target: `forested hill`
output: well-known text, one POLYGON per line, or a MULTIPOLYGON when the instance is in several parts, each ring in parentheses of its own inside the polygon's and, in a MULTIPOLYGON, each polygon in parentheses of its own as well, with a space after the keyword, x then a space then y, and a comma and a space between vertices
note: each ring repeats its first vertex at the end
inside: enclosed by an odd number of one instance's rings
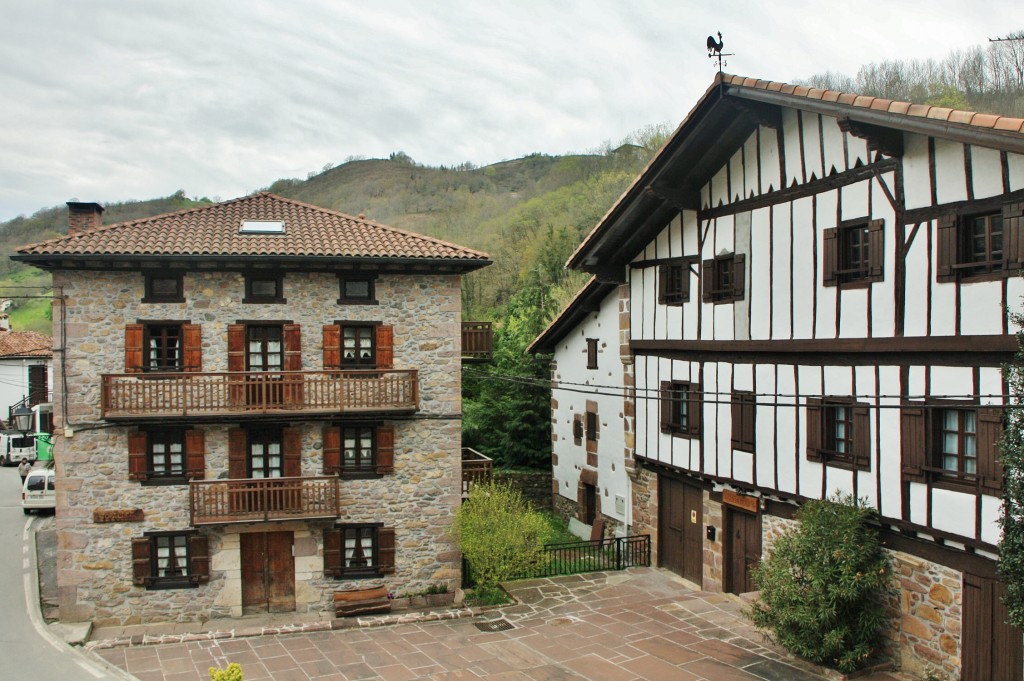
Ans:
MULTIPOLYGON (((547 304, 553 308, 574 292, 580 277, 567 284, 562 264, 582 237, 593 226, 664 141, 668 129, 653 127, 637 132, 622 143, 582 155, 553 156, 538 154, 486 166, 426 167, 398 151, 386 159, 352 159, 303 179, 281 179, 265 189, 283 196, 352 214, 488 252, 496 264, 467 277, 464 305, 467 318, 493 319, 525 275, 539 277, 561 292, 547 304)), ((66 232, 67 208, 59 205, 0 224, 0 248, 8 255, 21 245, 55 237, 66 232)), ((165 198, 107 204, 103 218, 105 225, 206 204, 210 198, 189 198, 183 189, 165 198)), ((4 257, 0 262, 0 295, 12 295, 10 286, 47 285, 48 275, 4 257)), ((15 300, 14 329, 49 331, 45 314, 15 300)))

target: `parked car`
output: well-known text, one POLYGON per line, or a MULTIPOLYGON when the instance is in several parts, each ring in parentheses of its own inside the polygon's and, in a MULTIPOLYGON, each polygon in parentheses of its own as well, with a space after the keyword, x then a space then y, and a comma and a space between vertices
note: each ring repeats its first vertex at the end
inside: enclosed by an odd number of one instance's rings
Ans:
POLYGON ((16 431, 0 432, 0 465, 7 466, 16 466, 25 458, 34 463, 37 458, 35 436, 31 433, 23 433, 16 431))
POLYGON ((51 468, 38 468, 30 471, 24 482, 22 493, 22 506, 24 514, 28 515, 34 510, 51 510, 55 508, 55 471, 51 468))

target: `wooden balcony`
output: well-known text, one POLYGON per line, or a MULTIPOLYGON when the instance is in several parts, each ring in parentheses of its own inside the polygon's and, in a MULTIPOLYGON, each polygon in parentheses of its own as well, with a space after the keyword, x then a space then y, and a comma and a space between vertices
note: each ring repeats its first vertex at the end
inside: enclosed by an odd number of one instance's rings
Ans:
POLYGON ((335 370, 331 371, 190 373, 186 372, 107 374, 102 376, 102 418, 110 420, 156 418, 195 418, 228 416, 341 414, 413 412, 419 409, 418 375, 416 370, 335 370))
POLYGON ((462 451, 461 461, 462 493, 463 498, 467 497, 470 489, 474 484, 488 482, 492 480, 493 463, 491 459, 473 449, 464 447, 462 451))
POLYGON ((462 357, 464 361, 486 361, 491 359, 493 348, 492 322, 462 322, 462 357))
POLYGON ((262 522, 305 519, 339 518, 339 478, 331 477, 248 479, 197 481, 190 482, 190 518, 192 526, 246 522, 262 522))

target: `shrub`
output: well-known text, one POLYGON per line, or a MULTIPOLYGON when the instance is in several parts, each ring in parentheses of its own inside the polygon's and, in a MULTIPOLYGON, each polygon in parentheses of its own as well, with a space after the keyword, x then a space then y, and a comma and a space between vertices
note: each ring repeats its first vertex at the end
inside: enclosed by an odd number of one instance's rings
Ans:
POLYGON ((209 670, 211 681, 243 681, 243 675, 241 667, 238 663, 230 663, 226 668, 222 669, 215 667, 210 667, 209 670))
POLYGON ((755 571, 755 580, 760 591, 760 599, 746 613, 758 628, 765 630, 770 638, 803 658, 848 672, 864 666, 875 652, 884 620, 884 595, 890 579, 890 570, 878 533, 870 524, 876 512, 852 497, 838 494, 828 500, 807 502, 797 513, 798 527, 778 538, 771 553, 755 571))
POLYGON ((538 513, 532 510, 519 491, 508 484, 492 483, 473 485, 466 501, 457 512, 452 532, 471 568, 477 584, 485 590, 501 582, 524 574, 543 559, 543 537, 546 531, 546 523, 538 513))

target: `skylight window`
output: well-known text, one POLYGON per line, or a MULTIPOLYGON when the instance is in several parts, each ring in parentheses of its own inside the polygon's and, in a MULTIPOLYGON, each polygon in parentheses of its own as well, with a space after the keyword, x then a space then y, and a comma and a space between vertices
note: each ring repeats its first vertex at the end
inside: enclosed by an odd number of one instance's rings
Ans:
POLYGON ((255 233, 262 234, 285 233, 284 222, 280 220, 246 220, 242 222, 240 233, 255 233))

